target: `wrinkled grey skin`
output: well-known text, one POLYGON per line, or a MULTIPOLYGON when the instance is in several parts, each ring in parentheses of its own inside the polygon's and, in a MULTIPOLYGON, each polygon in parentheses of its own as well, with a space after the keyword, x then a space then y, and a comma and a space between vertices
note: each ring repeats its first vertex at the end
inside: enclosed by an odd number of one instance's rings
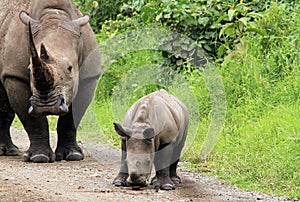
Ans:
POLYGON ((113 183, 117 186, 127 186, 128 184, 136 188, 146 186, 150 176, 153 165, 154 164, 156 172, 156 176, 152 181, 155 185, 155 187, 166 190, 170 190, 175 188, 175 184, 181 183, 181 180, 176 171, 181 151, 184 145, 188 129, 188 112, 184 104, 175 97, 169 94, 164 89, 147 95, 140 99, 127 111, 122 124, 114 123, 115 129, 122 139, 122 148, 121 167, 119 172, 113 183))
POLYGON ((89 17, 81 14, 70 0, 26 0, 22 1, 12 0, 0 0, 0 7, 0 134, 0 155, 19 155, 19 150, 12 142, 9 129, 16 113, 29 136, 30 146, 24 156, 24 161, 41 162, 52 162, 56 160, 83 160, 83 154, 76 141, 76 130, 81 119, 92 98, 98 77, 101 73, 98 45, 90 26, 88 25, 89 17), (55 155, 50 147, 48 123, 46 115, 59 115, 57 126, 58 140, 55 155))

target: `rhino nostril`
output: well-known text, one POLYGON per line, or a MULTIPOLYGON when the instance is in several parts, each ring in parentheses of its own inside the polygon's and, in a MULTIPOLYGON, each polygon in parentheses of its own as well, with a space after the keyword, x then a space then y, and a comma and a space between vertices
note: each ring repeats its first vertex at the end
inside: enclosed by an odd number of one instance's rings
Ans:
POLYGON ((68 107, 65 102, 65 100, 63 96, 60 96, 61 102, 60 107, 59 105, 60 110, 64 112, 68 112, 69 111, 68 107))
POLYGON ((130 177, 132 181, 136 181, 139 177, 139 175, 135 172, 134 172, 130 174, 130 177))

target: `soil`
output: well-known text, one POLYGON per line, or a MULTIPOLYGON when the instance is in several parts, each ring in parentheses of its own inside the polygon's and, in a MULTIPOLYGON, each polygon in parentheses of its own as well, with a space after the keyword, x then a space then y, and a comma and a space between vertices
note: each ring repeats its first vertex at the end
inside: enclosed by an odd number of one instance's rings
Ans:
MULTIPOLYGON (((85 160, 77 162, 69 162, 65 161, 43 164, 27 163, 22 161, 22 156, 11 157, 5 156, 0 156, 0 201, 3 202, 52 201, 50 202, 69 201, 91 202, 98 201, 120 201, 127 202, 148 201, 159 202, 163 201, 167 202, 172 201, 180 202, 197 201, 215 201, 219 202, 226 201, 287 201, 286 199, 249 191, 242 191, 233 186, 227 185, 216 177, 210 177, 202 176, 201 173, 189 172, 181 166, 179 169, 179 176, 181 176, 183 183, 176 186, 176 190, 166 191, 156 191, 149 186, 140 190, 133 190, 129 187, 116 187, 111 184, 119 169, 120 157, 120 151, 106 144, 83 142, 79 143, 85 154, 85 160)), ((13 128, 12 133, 14 143, 19 147, 22 152, 26 151, 29 145, 29 141, 24 131, 13 128)), ((55 138, 52 133, 51 138, 52 145, 55 146, 55 138)))

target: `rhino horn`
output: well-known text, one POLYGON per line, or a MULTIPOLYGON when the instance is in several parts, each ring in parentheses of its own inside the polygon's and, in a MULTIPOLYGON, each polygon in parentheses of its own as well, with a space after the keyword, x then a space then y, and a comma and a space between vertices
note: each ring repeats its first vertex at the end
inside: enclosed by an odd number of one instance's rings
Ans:
POLYGON ((32 31, 31 28, 30 21, 28 25, 29 27, 29 37, 30 47, 30 51, 32 59, 32 63, 34 67, 38 67, 42 65, 41 64, 36 48, 34 44, 32 31))
POLYGON ((40 58, 38 55, 33 39, 33 35, 31 30, 30 21, 29 24, 29 32, 30 50, 32 62, 32 69, 33 77, 35 82, 35 86, 38 91, 46 93, 50 91, 53 87, 54 81, 54 79, 50 71, 50 70, 45 61, 49 59, 49 55, 44 45, 45 44, 41 44, 41 49, 40 58))

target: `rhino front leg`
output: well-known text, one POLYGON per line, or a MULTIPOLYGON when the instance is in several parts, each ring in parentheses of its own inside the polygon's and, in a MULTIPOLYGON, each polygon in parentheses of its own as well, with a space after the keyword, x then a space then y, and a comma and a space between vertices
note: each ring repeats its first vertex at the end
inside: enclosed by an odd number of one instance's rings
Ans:
POLYGON ((16 156, 20 154, 18 147, 14 145, 11 139, 10 131, 10 127, 15 116, 15 114, 14 113, 0 112, 0 156, 4 155, 11 156, 16 156))
POLYGON ((128 167, 126 161, 125 162, 126 156, 126 141, 124 140, 122 140, 121 151, 122 151, 121 160, 121 165, 120 170, 118 174, 115 178, 113 182, 114 185, 117 186, 128 186, 127 180, 128 176, 128 167))
POLYGON ((35 117, 28 114, 29 104, 29 100, 31 93, 28 84, 20 80, 11 78, 7 78, 4 83, 4 84, 11 107, 18 116, 24 127, 28 135, 30 142, 30 146, 28 150, 24 154, 23 158, 25 162, 31 161, 33 162, 40 163, 53 162, 55 157, 49 143, 49 137, 48 122, 46 116, 41 116, 35 117), (19 91, 16 94, 16 89, 19 91))
POLYGON ((55 158, 55 156, 50 146, 49 139, 49 137, 48 122, 46 117, 39 117, 38 119, 34 118, 28 120, 28 117, 26 120, 22 119, 21 120, 28 134, 30 142, 30 146, 28 150, 24 153, 23 158, 25 162, 43 163, 54 162, 55 158))
POLYGON ((80 147, 78 145, 76 139, 76 131, 77 131, 74 123, 72 111, 72 106, 70 106, 70 110, 68 114, 59 117, 57 127, 58 138, 57 147, 55 152, 56 156, 56 161, 66 160, 69 161, 76 161, 83 160, 84 156, 82 151, 80 147))

